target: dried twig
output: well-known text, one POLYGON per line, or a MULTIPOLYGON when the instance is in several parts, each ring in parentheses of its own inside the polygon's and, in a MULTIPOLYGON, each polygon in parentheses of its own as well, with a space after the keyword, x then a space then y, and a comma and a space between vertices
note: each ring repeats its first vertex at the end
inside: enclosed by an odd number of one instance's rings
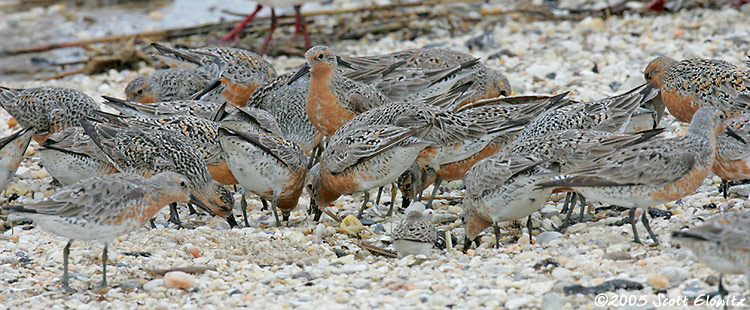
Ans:
POLYGON ((187 273, 195 274, 199 274, 204 272, 208 270, 216 270, 216 266, 190 266, 186 267, 177 267, 165 269, 160 269, 150 270, 149 273, 160 276, 164 276, 166 273, 174 271, 179 271, 187 273))
POLYGON ((358 245, 362 248, 367 250, 375 254, 381 255, 387 257, 393 258, 397 258, 398 256, 396 252, 379 247, 373 245, 364 241, 360 241, 358 245))

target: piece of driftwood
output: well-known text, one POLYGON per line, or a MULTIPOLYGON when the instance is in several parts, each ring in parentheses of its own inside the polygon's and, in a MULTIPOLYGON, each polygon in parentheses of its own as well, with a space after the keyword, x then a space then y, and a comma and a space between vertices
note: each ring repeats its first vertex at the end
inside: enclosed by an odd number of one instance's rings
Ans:
POLYGON ((167 272, 178 271, 193 274, 200 274, 208 270, 216 271, 216 266, 188 266, 186 267, 177 267, 165 269, 160 269, 150 270, 149 273, 159 276, 164 276, 167 272))

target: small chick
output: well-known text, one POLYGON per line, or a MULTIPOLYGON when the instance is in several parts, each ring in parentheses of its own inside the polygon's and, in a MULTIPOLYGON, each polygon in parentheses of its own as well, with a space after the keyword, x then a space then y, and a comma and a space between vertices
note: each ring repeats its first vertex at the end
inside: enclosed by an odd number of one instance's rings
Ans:
POLYGON ((437 234, 435 226, 430 221, 433 210, 425 210, 424 204, 420 202, 416 202, 406 209, 406 217, 392 232, 392 236, 393 244, 400 258, 410 255, 429 255, 437 238, 437 234))

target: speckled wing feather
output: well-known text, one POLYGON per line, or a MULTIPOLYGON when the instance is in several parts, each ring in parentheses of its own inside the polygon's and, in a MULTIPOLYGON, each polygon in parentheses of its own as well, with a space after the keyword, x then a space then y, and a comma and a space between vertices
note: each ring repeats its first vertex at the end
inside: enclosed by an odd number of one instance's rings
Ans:
POLYGON ((225 128, 221 128, 222 134, 224 134, 236 136, 262 149, 276 158, 289 168, 293 170, 296 170, 307 165, 307 158, 302 150, 297 144, 279 137, 268 135, 270 134, 251 131, 241 132, 225 128))
POLYGON ((552 96, 537 95, 523 96, 501 97, 486 99, 467 104, 456 110, 456 112, 461 112, 467 110, 476 108, 481 106, 487 109, 495 109, 499 110, 499 115, 506 117, 515 118, 519 116, 530 115, 536 116, 547 110, 554 109, 574 102, 565 98, 570 92, 565 92, 552 96))
POLYGON ((350 110, 358 114, 366 111, 391 101, 381 93, 373 88, 365 84, 355 82, 351 80, 337 79, 342 81, 338 84, 345 85, 341 88, 344 93, 343 96, 344 103, 348 108, 350 110))
POLYGON ((674 63, 665 74, 665 87, 677 87, 679 91, 683 91, 695 95, 701 106, 717 106, 721 111, 734 110, 747 111, 750 107, 750 73, 741 70, 736 66, 726 61, 715 59, 697 59, 688 59, 674 63))
POLYGON ((8 136, 0 138, 0 149, 1 149, 5 148, 8 144, 14 141, 15 139, 32 129, 30 128, 25 128, 17 131, 8 136))
POLYGON ((81 124, 85 131, 107 156, 112 164, 120 171, 149 176, 165 171, 179 172, 187 177, 197 186, 208 184, 212 180, 206 167, 206 163, 200 153, 190 144, 184 142, 184 136, 166 131, 147 131, 136 128, 122 128, 108 124, 98 123, 94 120, 82 119, 81 124))
POLYGON ((533 168, 542 162, 541 160, 532 156, 523 154, 514 154, 510 155, 504 154, 499 154, 486 158, 478 162, 466 173, 465 180, 465 185, 469 196, 481 196, 483 191, 493 189, 504 183, 513 177, 533 168))
POLYGON ((543 184, 543 186, 617 186, 641 184, 656 185, 674 182, 685 176, 697 163, 691 149, 686 149, 678 143, 674 143, 676 139, 661 139, 658 141, 653 139, 652 143, 635 145, 621 149, 611 155, 596 161, 592 167, 584 168, 580 171, 570 173, 575 176, 543 184))
MULTIPOLYGON (((286 73, 278 76, 270 82, 256 88, 248 100, 246 107, 249 107, 263 109, 263 106, 266 102, 267 98, 273 94, 281 88, 288 85, 289 79, 292 77, 293 73, 286 73)), ((309 74, 307 74, 308 78, 307 84, 309 85, 309 74)))
MULTIPOLYGON (((350 167, 363 160, 376 155, 406 141, 424 128, 407 128, 388 125, 373 125, 358 128, 344 136, 338 137, 334 136, 330 141, 326 154, 321 163, 325 168, 333 173, 341 172, 350 167)), ((424 143, 424 141, 415 138, 410 142, 417 143, 424 143)))
MULTIPOLYGON (((456 83, 466 76, 473 74, 476 70, 475 66, 479 61, 478 57, 465 62, 450 67, 438 69, 426 69, 414 67, 402 67, 406 61, 397 62, 383 70, 374 70, 380 72, 381 76, 375 79, 369 78, 370 82, 347 76, 353 79, 365 83, 374 83, 374 87, 393 101, 408 101, 423 98, 430 98, 450 90, 458 85, 467 84, 465 83, 456 83)), ((474 83, 469 82, 467 89, 474 83)))
POLYGON ((726 160, 737 160, 747 158, 750 154, 748 151, 750 147, 747 143, 750 142, 750 114, 743 114, 743 115, 726 120, 725 125, 731 129, 738 137, 744 140, 744 142, 734 137, 729 136, 723 133, 717 137, 717 155, 726 160))
POLYGON ((43 145, 43 147, 69 153, 73 153, 86 156, 105 162, 109 162, 109 160, 105 154, 94 143, 81 127, 69 127, 61 131, 50 136, 43 145))
POLYGON ((575 129, 590 129, 609 132, 619 132, 624 129, 631 115, 639 108, 640 104, 654 97, 658 92, 649 85, 645 84, 628 91, 624 94, 591 102, 583 102, 570 104, 543 112, 529 124, 518 140, 522 140, 556 131, 575 129))
POLYGON ((150 131, 155 130, 163 130, 179 134, 185 136, 202 155, 207 164, 217 164, 223 157, 221 148, 218 142, 218 124, 212 121, 198 117, 186 115, 173 115, 149 117, 125 117, 103 112, 96 112, 94 117, 101 117, 106 122, 113 125, 125 128, 136 128, 150 131))
POLYGON ((649 140, 663 131, 663 128, 634 134, 615 134, 606 132, 586 130, 571 130, 552 132, 545 135, 534 137, 513 145, 509 152, 515 154, 530 154, 540 159, 558 163, 566 167, 567 171, 588 166, 594 161, 609 155, 620 148, 644 142, 649 140))
POLYGON ((218 108, 220 104, 209 101, 195 100, 181 100, 168 102, 146 103, 142 103, 115 98, 107 96, 101 96, 106 100, 102 103, 118 111, 125 116, 140 116, 145 117, 167 115, 190 115, 209 119, 218 108))
POLYGON ((66 88, 49 86, 25 89, 13 89, 0 86, 0 105, 24 127, 33 127, 36 134, 44 134, 70 126, 77 126, 79 118, 89 115, 90 111, 99 110, 98 104, 86 94, 80 91, 66 88))
POLYGON ((267 83, 276 77, 276 72, 270 64, 257 54, 250 51, 237 48, 211 46, 194 49, 177 49, 157 43, 152 43, 152 47, 167 57, 172 57, 180 61, 184 61, 199 65, 205 66, 211 63, 214 57, 218 57, 222 64, 222 75, 233 83, 238 84, 248 84, 252 80, 258 80, 257 84, 262 85, 267 83))
POLYGON ((123 206, 129 205, 128 201, 137 202, 146 196, 148 189, 140 185, 144 183, 146 179, 140 176, 129 174, 113 174, 86 179, 63 188, 41 201, 21 206, 14 206, 10 207, 13 211, 25 213, 35 213, 68 217, 79 217, 95 221, 104 220, 122 211, 123 206))
POLYGON ((212 118, 213 121, 221 123, 228 128, 239 131, 250 131, 251 128, 272 134, 276 136, 282 136, 283 134, 275 118, 268 112, 260 109, 247 107, 243 108, 238 107, 224 103, 212 118), (235 123, 231 126, 227 124, 230 121, 235 123))
POLYGON ((421 214, 411 214, 416 212, 409 213, 406 219, 392 230, 392 238, 394 241, 399 240, 404 240, 428 243, 434 243, 437 239, 437 233, 434 224, 422 218, 421 214))
POLYGON ((427 131, 423 138, 440 145, 448 145, 456 141, 480 137, 488 131, 471 119, 465 119, 457 113, 434 106, 414 103, 390 103, 360 114, 342 126, 337 132, 346 133, 360 127, 371 125, 392 125, 409 128, 424 127, 427 131))

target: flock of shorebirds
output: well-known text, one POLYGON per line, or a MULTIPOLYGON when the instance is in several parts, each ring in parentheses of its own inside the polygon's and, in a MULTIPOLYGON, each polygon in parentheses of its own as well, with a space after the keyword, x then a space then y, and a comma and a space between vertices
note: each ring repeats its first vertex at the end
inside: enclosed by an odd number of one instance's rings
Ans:
MULTIPOLYGON (((265 208, 268 201, 277 225, 288 219, 305 187, 311 199, 310 213, 316 222, 325 213, 338 220, 331 206, 341 195, 365 192, 360 218, 368 205, 369 190, 386 186, 402 191, 402 208, 421 199, 424 188, 433 183, 433 192, 426 206, 420 202, 406 208, 404 221, 391 233, 399 255, 429 253, 436 238, 435 228, 428 220, 433 199, 442 181, 465 180, 464 251, 470 248, 479 234, 492 225, 498 239, 498 222, 522 219, 541 209, 554 192, 567 192, 565 227, 576 202, 600 202, 628 208, 635 242, 641 243, 635 226, 637 209, 652 241, 659 243, 648 222, 646 208, 680 199, 696 190, 711 171, 727 182, 750 178, 750 114, 750 73, 722 60, 654 58, 644 70, 647 83, 616 96, 586 103, 568 99, 565 93, 554 95, 512 96, 508 79, 467 53, 443 49, 419 49, 366 57, 337 56, 329 47, 315 46, 306 51, 306 64, 293 74, 278 75, 270 64, 256 54, 240 49, 220 47, 181 49, 153 43, 157 56, 172 67, 132 80, 125 89, 126 99, 106 97, 104 103, 120 114, 103 113, 96 101, 78 90, 55 87, 23 89, 0 88, 0 105, 25 128, 1 140, 0 190, 10 182, 32 138, 41 145, 41 164, 63 187, 37 203, 2 206, 8 212, 33 219, 40 228, 68 238, 103 241, 103 285, 106 281, 107 243, 144 225, 163 207, 170 204, 170 222, 180 225, 176 202, 187 203, 239 227, 232 212, 234 198, 227 185, 239 184, 243 190, 242 209, 247 227, 246 193, 258 194, 265 208), (665 107, 677 120, 690 123, 685 135, 664 138, 658 125, 665 107)), ((673 233, 710 266, 722 273, 750 272, 750 212, 739 211, 717 216, 700 227, 673 233)), ((65 246, 63 288, 69 289, 67 271, 70 242, 65 246)))

